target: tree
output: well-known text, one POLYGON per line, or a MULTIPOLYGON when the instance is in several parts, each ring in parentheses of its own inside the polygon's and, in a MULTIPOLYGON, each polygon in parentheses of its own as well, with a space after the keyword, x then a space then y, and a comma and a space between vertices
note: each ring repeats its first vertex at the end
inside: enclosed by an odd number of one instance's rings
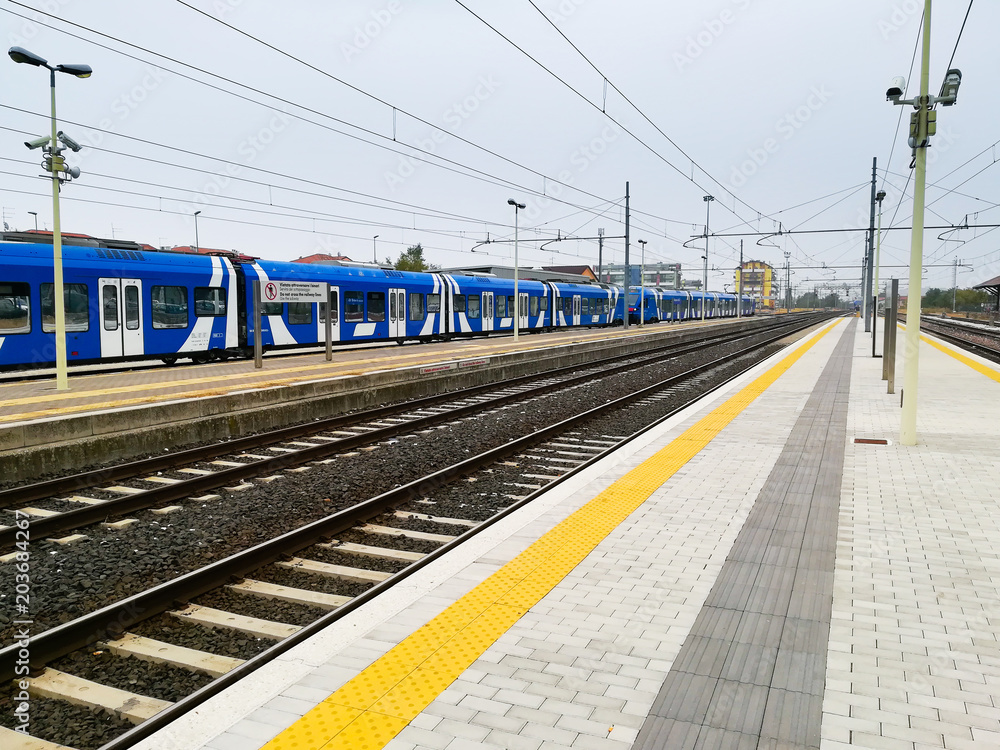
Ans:
POLYGON ((395 270, 408 271, 423 271, 436 269, 441 267, 434 264, 427 263, 424 258, 422 245, 419 243, 410 247, 400 255, 394 265, 395 270))

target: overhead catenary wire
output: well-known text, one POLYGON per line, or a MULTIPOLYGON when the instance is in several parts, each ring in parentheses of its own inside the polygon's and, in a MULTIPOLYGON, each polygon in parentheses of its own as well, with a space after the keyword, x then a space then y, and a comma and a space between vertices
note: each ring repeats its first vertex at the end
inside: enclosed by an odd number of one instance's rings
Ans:
MULTIPOLYGON (((677 166, 642 139, 618 120, 606 112, 605 108, 592 101, 584 94, 574 87, 515 42, 471 9, 461 0, 455 0, 455 2, 506 42, 571 91, 590 106, 600 112, 624 132, 686 180, 692 183, 705 193, 710 192, 677 166)), ((736 211, 725 206, 729 210, 749 227, 749 221, 742 219, 736 211)), ((739 200, 730 191, 726 190, 735 200, 739 200)))
MULTIPOLYGON (((187 68, 285 104, 355 129, 387 143, 377 143, 291 112, 284 113, 294 118, 386 151, 494 185, 514 188, 538 197, 578 208, 577 204, 549 195, 534 188, 501 178, 489 172, 402 142, 382 133, 363 127, 269 92, 154 51, 86 26, 34 8, 16 0, 6 0, 11 3, 49 17, 57 21, 187 68), (430 158, 402 151, 394 146, 402 146, 430 158)), ((449 136, 490 154, 551 183, 560 185, 597 200, 606 201, 603 197, 552 177, 492 151, 449 131, 449 136)), ((55 26, 28 17, 5 8, 0 8, 4 12, 33 22, 61 33, 145 64, 151 63, 114 47, 99 43, 55 26)), ((270 105, 180 72, 164 68, 172 74, 254 104, 270 108, 270 105)), ((417 121, 437 129, 433 124, 330 75, 336 81, 372 98, 417 121)), ((681 224, 686 222, 652 214, 647 214, 659 220, 681 224)), ((214 20, 219 20, 195 8, 192 9, 214 20)), ((220 21, 240 33, 244 32, 220 21)))
MULTIPOLYGON (((661 135, 682 155, 703 174, 720 187, 735 200, 757 214, 762 213, 738 197, 722 183, 717 180, 666 133, 637 105, 594 64, 589 58, 538 6, 533 0, 528 0, 529 3, 556 32, 569 44, 604 81, 606 86, 608 85, 624 99, 635 111, 661 135)), ((601 110, 606 115, 606 107, 602 106, 601 110)))

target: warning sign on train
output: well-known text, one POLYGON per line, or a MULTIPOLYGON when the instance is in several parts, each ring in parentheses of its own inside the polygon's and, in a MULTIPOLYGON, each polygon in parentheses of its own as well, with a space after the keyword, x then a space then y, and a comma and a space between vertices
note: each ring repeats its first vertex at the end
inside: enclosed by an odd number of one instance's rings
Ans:
POLYGON ((263 288, 264 298, 269 302, 326 302, 327 285, 323 283, 312 283, 288 281, 268 281, 263 288))

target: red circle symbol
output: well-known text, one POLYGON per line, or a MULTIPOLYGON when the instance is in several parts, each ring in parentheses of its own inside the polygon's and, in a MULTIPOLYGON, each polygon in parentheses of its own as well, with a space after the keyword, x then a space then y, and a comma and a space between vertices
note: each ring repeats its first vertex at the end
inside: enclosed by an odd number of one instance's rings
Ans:
POLYGON ((269 282, 265 286, 264 292, 266 298, 270 301, 274 301, 278 294, 277 286, 273 283, 269 282))

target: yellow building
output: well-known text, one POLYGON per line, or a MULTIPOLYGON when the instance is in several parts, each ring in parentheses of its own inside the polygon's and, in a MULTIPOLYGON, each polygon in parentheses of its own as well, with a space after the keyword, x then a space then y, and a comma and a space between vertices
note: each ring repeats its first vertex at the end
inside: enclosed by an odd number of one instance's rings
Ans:
POLYGON ((747 261, 735 270, 735 290, 755 300, 757 309, 775 310, 776 300, 779 292, 773 267, 762 261, 747 261))

